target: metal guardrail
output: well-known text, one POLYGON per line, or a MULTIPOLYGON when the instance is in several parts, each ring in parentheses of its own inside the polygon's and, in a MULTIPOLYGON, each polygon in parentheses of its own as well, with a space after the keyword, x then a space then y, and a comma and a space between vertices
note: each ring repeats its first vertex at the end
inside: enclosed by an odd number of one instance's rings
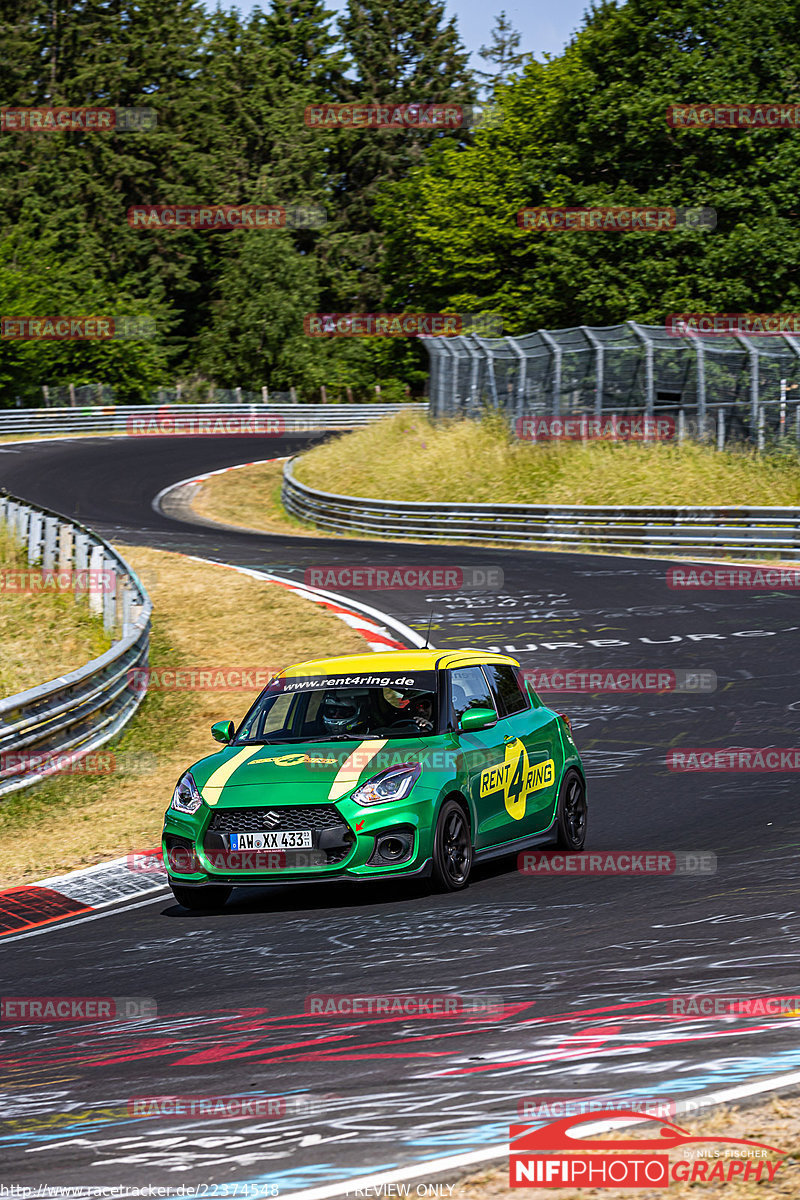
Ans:
POLYGON ((129 687, 129 672, 134 668, 147 668, 152 604, 136 573, 108 543, 75 521, 7 495, 0 495, 0 521, 27 552, 29 566, 39 565, 46 571, 70 572, 77 595, 86 595, 90 612, 102 618, 106 632, 120 635, 108 651, 72 672, 21 693, 0 700, 0 798, 55 773, 60 767, 56 757, 81 758, 113 738, 133 716, 147 689, 129 687), (101 579, 102 587, 91 583, 101 579))
POLYGON ((777 553, 787 560, 800 559, 800 509, 779 507, 726 508, 623 506, 576 506, 509 503, 437 504, 385 500, 334 494, 313 489, 297 480, 293 467, 297 460, 292 458, 284 468, 282 498, 285 509, 294 516, 327 530, 420 540, 469 540, 529 547, 533 546, 673 554, 726 555, 761 557, 777 553))
POLYGON ((272 425, 276 434, 320 430, 353 428, 402 412, 427 412, 428 404, 410 402, 393 404, 192 404, 20 409, 0 410, 0 436, 19 433, 42 434, 83 432, 114 433, 138 435, 142 433, 142 422, 166 425, 177 417, 185 422, 192 419, 207 421, 216 418, 246 422, 251 416, 263 422, 275 417, 272 425))

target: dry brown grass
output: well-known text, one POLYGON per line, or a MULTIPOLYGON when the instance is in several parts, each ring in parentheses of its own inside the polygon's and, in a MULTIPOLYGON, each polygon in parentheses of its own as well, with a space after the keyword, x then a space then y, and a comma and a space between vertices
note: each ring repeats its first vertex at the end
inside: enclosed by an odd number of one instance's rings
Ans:
POLYGON ((284 460, 257 465, 238 468, 211 477, 204 481, 191 496, 191 508, 200 516, 207 520, 261 531, 287 533, 294 535, 317 536, 318 531, 311 531, 308 526, 292 518, 283 508, 280 497, 284 460))
MULTIPOLYGON (((463 1177, 454 1188, 451 1200, 518 1200, 521 1195, 527 1200, 628 1200, 633 1195, 643 1200, 719 1200, 787 1200, 800 1195, 800 1100, 794 1097, 785 1099, 776 1098, 749 1108, 718 1108, 696 1118, 677 1116, 669 1120, 697 1136, 719 1136, 750 1139, 774 1146, 788 1153, 772 1182, 732 1181, 701 1183, 671 1182, 669 1189, 549 1188, 526 1187, 522 1189, 509 1187, 507 1162, 463 1177)), ((618 1132, 615 1137, 652 1136, 653 1126, 643 1125, 641 1134, 628 1130, 618 1132)), ((671 1163, 676 1162, 680 1153, 672 1152, 671 1163)), ((597 1135, 611 1139, 611 1134, 597 1135)))
POLYGON ((78 668, 108 649, 111 640, 104 634, 101 620, 90 616, 85 599, 77 604, 71 594, 43 592, 29 594, 2 589, 4 571, 27 570, 27 559, 4 529, 0 529, 0 644, 2 648, 0 659, 0 697, 10 696, 78 668))
POLYGON ((571 504, 732 505, 796 505, 800 500, 800 459, 795 455, 761 455, 740 449, 718 453, 711 447, 699 444, 578 442, 536 444, 513 440, 505 423, 499 419, 432 422, 422 415, 400 414, 323 443, 304 454, 295 472, 302 483, 332 492, 397 500, 571 504))
MULTIPOLYGON (((208 732, 213 720, 242 717, 258 692, 152 691, 114 750, 118 768, 112 775, 60 776, 30 790, 14 794, 0 806, 0 886, 19 884, 158 845, 163 815, 178 776, 196 759, 217 749, 208 732)), ((195 562, 180 555, 136 547, 118 547, 149 588, 155 607, 151 668, 183 667, 276 668, 304 659, 365 651, 365 640, 326 610, 297 597, 282 587, 261 582, 216 565, 195 562)))

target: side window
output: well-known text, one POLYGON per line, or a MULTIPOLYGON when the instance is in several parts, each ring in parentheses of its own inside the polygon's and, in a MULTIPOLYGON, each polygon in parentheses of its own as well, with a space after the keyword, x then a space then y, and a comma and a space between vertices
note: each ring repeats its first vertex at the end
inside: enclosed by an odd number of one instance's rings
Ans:
POLYGON ((467 709, 486 708, 497 710, 485 677, 479 666, 456 669, 450 672, 452 704, 456 728, 459 719, 467 709))
POLYGON ((515 671, 510 665, 500 664, 489 664, 482 667, 488 679, 495 702, 501 717, 511 715, 529 708, 529 701, 521 689, 515 671))

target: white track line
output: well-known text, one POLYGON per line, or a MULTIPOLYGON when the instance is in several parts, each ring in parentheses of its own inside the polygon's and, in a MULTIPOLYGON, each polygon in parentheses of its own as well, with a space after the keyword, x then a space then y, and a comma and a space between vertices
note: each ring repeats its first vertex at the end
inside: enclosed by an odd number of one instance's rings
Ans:
MULTIPOLYGON (((387 1185, 445 1172, 463 1172, 464 1168, 509 1156, 509 1143, 503 1143, 478 1150, 429 1160, 390 1171, 356 1177, 338 1183, 287 1193, 291 1200, 328 1200, 333 1197, 346 1196, 353 1192, 383 1187, 387 1185)), ((676 1113, 689 1112, 695 1115, 698 1102, 705 1108, 765 1092, 800 1084, 800 1071, 790 1073, 694 1096, 676 1105, 676 1113)), ((594 1134, 621 1128, 629 1128, 645 1123, 644 1116, 641 1122, 628 1122, 624 1118, 588 1123, 580 1125, 581 1136, 589 1137, 594 1134)), ((575 1150, 579 1150, 579 1142, 576 1138, 575 1150)))

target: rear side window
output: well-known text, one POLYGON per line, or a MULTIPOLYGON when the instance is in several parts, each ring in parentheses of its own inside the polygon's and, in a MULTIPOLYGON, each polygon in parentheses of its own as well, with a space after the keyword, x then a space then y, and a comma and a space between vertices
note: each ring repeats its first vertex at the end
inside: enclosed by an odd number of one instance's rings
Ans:
POLYGON ((496 706, 501 717, 511 715, 529 708, 529 702, 521 688, 514 669, 510 665, 502 664, 485 664, 482 668, 487 677, 496 706))

